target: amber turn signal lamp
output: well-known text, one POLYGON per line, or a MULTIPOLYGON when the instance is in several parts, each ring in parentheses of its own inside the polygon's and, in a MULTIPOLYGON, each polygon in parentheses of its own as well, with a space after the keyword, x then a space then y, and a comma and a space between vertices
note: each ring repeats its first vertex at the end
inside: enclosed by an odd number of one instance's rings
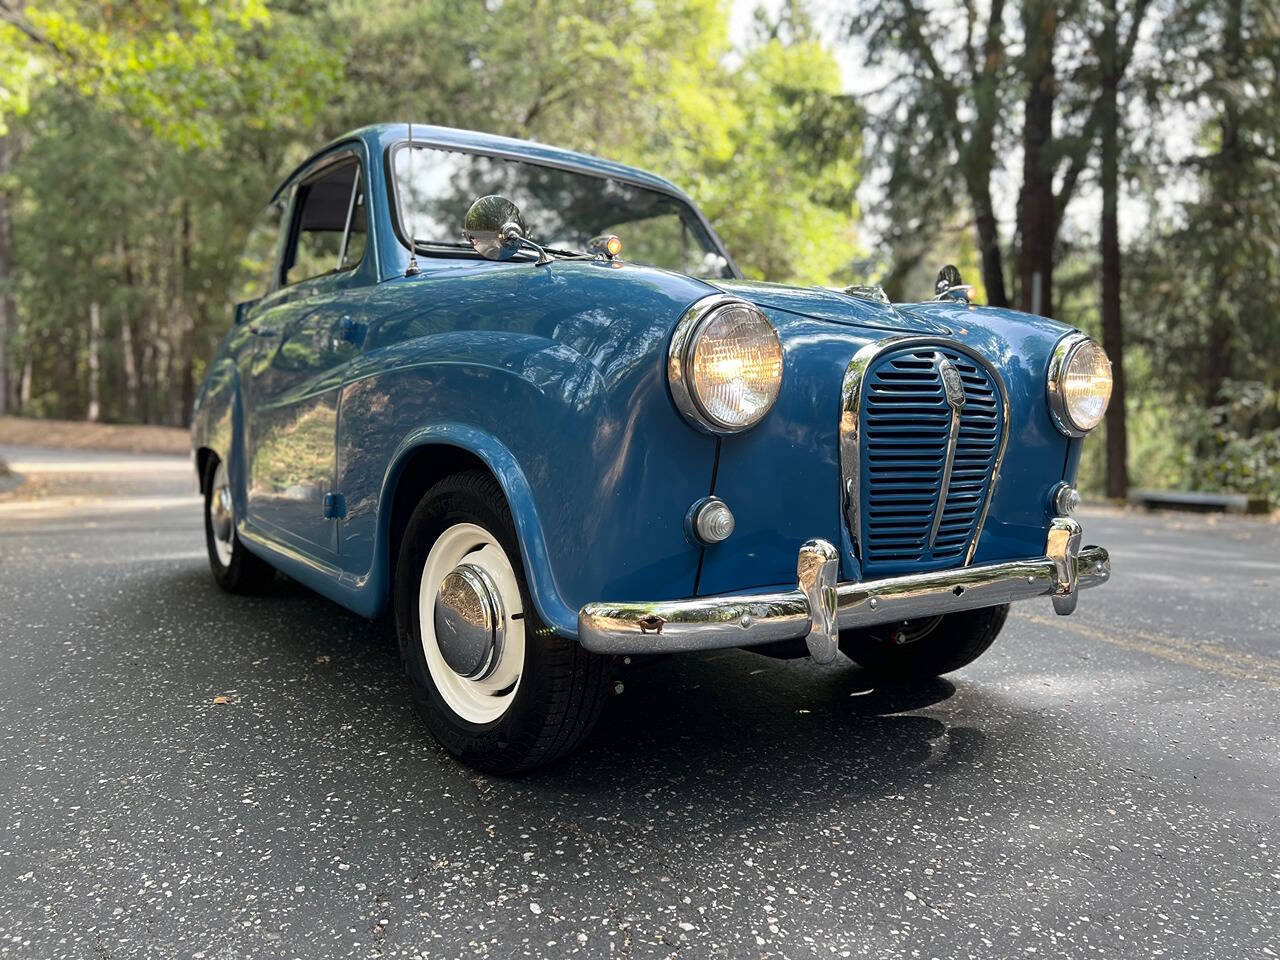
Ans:
POLYGON ((603 255, 611 260, 618 256, 622 248, 622 241, 615 235, 603 235, 592 239, 589 243, 589 247, 592 251, 603 255))

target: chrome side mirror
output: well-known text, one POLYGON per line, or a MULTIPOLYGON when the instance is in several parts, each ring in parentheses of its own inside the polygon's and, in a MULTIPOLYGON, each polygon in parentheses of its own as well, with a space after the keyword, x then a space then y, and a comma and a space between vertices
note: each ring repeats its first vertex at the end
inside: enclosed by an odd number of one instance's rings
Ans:
POLYGON ((491 260, 508 260, 523 248, 537 250, 539 257, 536 265, 548 265, 552 260, 543 248, 528 238, 528 231, 519 209, 512 201, 498 195, 490 195, 478 199, 472 204, 464 218, 464 235, 473 248, 484 257, 491 260))
POLYGON ((964 284, 958 268, 951 264, 947 264, 940 270, 935 283, 935 300, 958 300, 965 303, 970 303, 972 295, 972 286, 964 284))
POLYGON ((507 260, 520 250, 527 233, 527 229, 518 207, 511 201, 496 194, 476 199, 465 215, 463 228, 465 237, 474 249, 484 257, 491 260, 507 260))

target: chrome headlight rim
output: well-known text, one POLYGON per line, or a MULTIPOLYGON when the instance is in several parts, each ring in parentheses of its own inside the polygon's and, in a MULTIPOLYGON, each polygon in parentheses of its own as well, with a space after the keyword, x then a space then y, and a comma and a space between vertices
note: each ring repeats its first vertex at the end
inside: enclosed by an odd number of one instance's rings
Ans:
POLYGON ((781 343, 776 328, 759 307, 742 298, 726 294, 712 294, 696 302, 686 310, 677 324, 669 345, 667 369, 669 389, 677 408, 689 423, 702 432, 719 436, 732 435, 746 431, 762 422, 775 405, 781 386, 781 372, 779 376, 779 388, 772 401, 750 422, 743 424, 725 422, 708 411, 698 396, 693 384, 692 364, 701 336, 721 309, 732 306, 744 308, 756 314, 767 326, 782 356, 781 343))
POLYGON ((1072 333, 1061 338, 1055 346, 1049 361, 1046 384, 1046 392, 1051 418, 1059 431, 1068 437, 1075 438, 1085 437, 1103 421, 1085 427, 1079 426, 1071 415, 1064 388, 1067 375, 1074 357, 1081 348, 1090 344, 1102 349, 1095 339, 1083 333, 1072 333))

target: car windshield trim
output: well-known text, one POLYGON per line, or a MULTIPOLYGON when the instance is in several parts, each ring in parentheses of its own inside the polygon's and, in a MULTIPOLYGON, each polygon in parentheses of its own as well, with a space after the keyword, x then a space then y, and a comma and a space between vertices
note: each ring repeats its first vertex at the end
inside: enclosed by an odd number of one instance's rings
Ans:
MULTIPOLYGON (((415 136, 412 142, 413 147, 514 162, 558 170, 602 180, 610 180, 671 198, 688 210, 696 223, 702 227, 715 251, 722 258, 735 280, 743 279, 743 275, 719 235, 698 205, 674 188, 620 171, 605 172, 591 169, 579 164, 558 161, 552 158, 532 157, 518 151, 474 147, 415 136)), ((410 145, 407 138, 390 143, 384 152, 384 167, 392 232, 399 244, 406 250, 413 250, 429 256, 456 257, 460 254, 469 259, 483 259, 461 241, 431 241, 415 238, 412 248, 401 220, 400 192, 395 169, 395 156, 410 145)))

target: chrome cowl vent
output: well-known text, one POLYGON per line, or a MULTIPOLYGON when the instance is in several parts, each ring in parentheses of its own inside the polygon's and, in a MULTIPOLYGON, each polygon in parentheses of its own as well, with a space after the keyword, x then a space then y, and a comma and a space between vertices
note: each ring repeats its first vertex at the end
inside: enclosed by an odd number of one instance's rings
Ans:
POLYGON ((846 374, 842 400, 841 447, 845 518, 864 577, 965 565, 972 559, 1002 457, 1008 429, 1007 399, 1000 377, 989 364, 952 341, 928 338, 897 338, 867 346, 855 356, 846 374))

